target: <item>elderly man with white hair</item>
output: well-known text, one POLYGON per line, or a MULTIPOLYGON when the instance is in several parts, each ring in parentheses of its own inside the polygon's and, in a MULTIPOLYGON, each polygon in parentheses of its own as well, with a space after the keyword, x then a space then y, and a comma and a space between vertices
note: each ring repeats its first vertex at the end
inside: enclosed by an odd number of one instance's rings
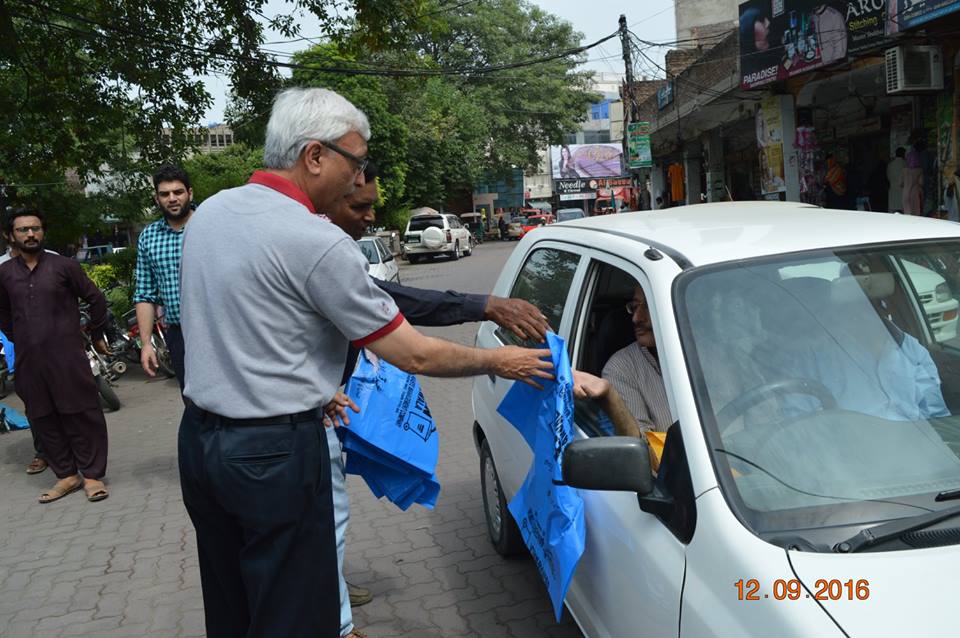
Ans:
POLYGON ((351 236, 317 215, 363 184, 369 126, 364 114, 332 90, 293 88, 278 94, 267 127, 263 170, 255 173, 246 185, 218 193, 200 205, 184 234, 182 264, 182 325, 186 347, 186 407, 179 431, 179 462, 184 503, 196 529, 208 637, 338 637, 340 608, 329 455, 321 410, 343 405, 337 391, 350 341, 409 372, 449 377, 491 374, 536 384, 535 378, 552 378, 542 350, 512 347, 478 350, 422 335, 408 324, 391 298, 369 279, 366 260, 351 236))

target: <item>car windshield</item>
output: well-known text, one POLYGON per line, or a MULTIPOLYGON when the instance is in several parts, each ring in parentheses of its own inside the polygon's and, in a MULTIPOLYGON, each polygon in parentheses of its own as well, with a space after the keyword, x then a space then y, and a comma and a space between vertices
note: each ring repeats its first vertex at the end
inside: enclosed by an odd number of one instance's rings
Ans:
POLYGON ((369 264, 376 264, 380 263, 380 258, 374 240, 359 240, 358 244, 362 252, 367 259, 369 264))
POLYGON ((833 529, 843 538, 842 526, 902 517, 940 507, 933 499, 941 491, 960 488, 960 398, 960 339, 956 336, 960 290, 960 242, 946 241, 865 249, 845 249, 747 261, 692 270, 678 281, 677 310, 699 411, 724 491, 744 522, 760 534, 833 529))
POLYGON ((443 229, 444 225, 442 216, 416 216, 410 218, 409 225, 409 231, 422 231, 430 227, 437 227, 443 229))
POLYGON ((533 226, 540 226, 545 225, 546 221, 544 218, 538 217, 532 217, 528 219, 526 225, 533 226))
POLYGON ((512 220, 511 223, 516 224, 522 225, 526 225, 529 223, 528 222, 527 218, 523 217, 517 217, 512 220))
POLYGON ((575 219, 579 219, 584 217, 583 211, 576 210, 574 211, 560 211, 558 214, 558 222, 560 222, 575 219))

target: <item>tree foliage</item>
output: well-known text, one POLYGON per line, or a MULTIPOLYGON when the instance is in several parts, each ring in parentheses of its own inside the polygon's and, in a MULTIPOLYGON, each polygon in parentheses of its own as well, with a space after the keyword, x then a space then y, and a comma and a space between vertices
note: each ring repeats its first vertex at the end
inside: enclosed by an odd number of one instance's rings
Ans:
POLYGON ((263 148, 251 149, 243 144, 235 144, 218 153, 196 154, 182 164, 190 177, 194 200, 201 202, 221 190, 240 186, 247 182, 252 173, 262 166, 263 148))
MULTIPOLYGON (((213 102, 200 77, 216 74, 228 76, 237 104, 255 112, 267 111, 281 78, 269 55, 261 47, 268 27, 288 37, 298 36, 300 17, 308 13, 319 18, 323 32, 336 37, 348 28, 361 31, 369 41, 392 40, 393 23, 378 24, 377 18, 387 13, 415 22, 425 0, 286 0, 279 15, 266 16, 268 0, 240 0, 232 2, 196 2, 192 0, 0 0, 0 175, 18 201, 35 204, 42 200, 55 207, 50 214, 78 206, 76 191, 57 187, 71 169, 84 181, 108 171, 131 178, 123 181, 140 202, 150 194, 144 175, 160 162, 182 159, 194 143, 194 132, 213 102), (39 184, 59 192, 41 195, 39 184), (162 135, 165 127, 173 129, 169 138, 162 135)), ((143 205, 122 211, 124 217, 140 217, 143 205)))

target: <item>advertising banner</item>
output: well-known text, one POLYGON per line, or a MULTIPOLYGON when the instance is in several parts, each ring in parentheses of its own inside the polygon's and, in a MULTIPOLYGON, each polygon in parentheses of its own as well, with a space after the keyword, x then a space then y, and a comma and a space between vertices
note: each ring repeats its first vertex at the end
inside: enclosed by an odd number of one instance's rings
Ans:
POLYGON ((649 122, 636 122, 628 124, 627 129, 628 158, 629 168, 636 169, 652 166, 652 156, 650 134, 650 126, 649 122))
POLYGON ((784 166, 782 120, 777 96, 770 96, 764 97, 756 114, 756 128, 758 152, 760 167, 761 191, 764 195, 785 192, 786 188, 784 166))
POLYGON ((776 81, 780 81, 845 59, 847 55, 882 45, 885 35, 884 30, 885 0, 748 0, 739 6, 739 24, 741 75, 741 87, 747 89, 756 88, 776 81))
POLYGON ((950 13, 960 10, 960 0, 886 0, 887 7, 886 34, 891 35, 909 28, 915 27, 950 13))
POLYGON ((619 176, 623 174, 622 148, 620 143, 599 143, 590 144, 554 146, 550 147, 552 164, 552 175, 555 180, 566 179, 619 176))

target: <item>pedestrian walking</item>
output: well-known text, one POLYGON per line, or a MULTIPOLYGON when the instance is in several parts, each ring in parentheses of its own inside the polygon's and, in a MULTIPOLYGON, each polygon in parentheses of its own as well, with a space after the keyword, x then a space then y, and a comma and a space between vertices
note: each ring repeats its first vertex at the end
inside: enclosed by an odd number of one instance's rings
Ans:
POLYGON ((50 503, 83 487, 90 502, 106 499, 109 493, 103 482, 106 473, 108 440, 105 420, 99 402, 99 394, 86 354, 80 323, 79 298, 89 305, 90 323, 88 327, 98 352, 109 353, 102 334, 107 320, 107 303, 103 294, 89 279, 75 260, 44 252, 45 220, 39 211, 19 210, 10 214, 6 220, 5 231, 19 255, 0 265, 0 329, 15 344, 17 355, 15 388, 25 405, 27 415, 48 463, 58 479, 55 485, 40 495, 40 503, 50 503))
MULTIPOLYGON (((524 300, 502 298, 494 296, 422 289, 374 279, 375 284, 390 295, 406 319, 413 325, 426 326, 448 326, 487 320, 493 321, 523 339, 544 340, 549 329, 546 319, 536 306, 524 300)), ((349 520, 349 501, 346 486, 345 465, 340 441, 331 422, 326 429, 328 446, 331 460, 331 477, 336 533, 340 599, 340 638, 362 638, 363 634, 355 630, 351 608, 368 603, 373 599, 371 590, 348 583, 344 576, 345 534, 349 520)), ((326 216, 354 240, 359 240, 377 220, 373 206, 379 198, 377 181, 378 170, 374 162, 369 162, 364 173, 365 184, 346 197, 326 216)), ((346 382, 354 368, 359 351, 351 347, 342 381, 346 382)))
POLYGON ((185 409, 179 433, 179 462, 184 503, 196 530, 208 638, 247 636, 330 637, 339 635, 340 605, 329 452, 320 411, 336 397, 350 342, 411 373, 453 377, 489 374, 528 381, 551 377, 542 350, 509 347, 481 350, 423 336, 408 324, 390 297, 367 276, 367 260, 350 236, 315 213, 332 210, 338 201, 364 183, 369 125, 365 115, 339 95, 329 90, 290 88, 277 96, 265 131, 264 170, 254 173, 247 185, 220 192, 202 204, 184 233, 181 294, 186 366, 185 409))
POLYGON ((902 147, 898 147, 895 152, 895 157, 887 164, 886 174, 888 185, 888 204, 887 209, 891 212, 903 212, 903 172, 906 167, 906 149, 902 147))
POLYGON ((151 341, 156 319, 156 305, 163 306, 166 341, 172 365, 182 392, 184 388, 184 345, 180 322, 180 270, 184 229, 192 213, 192 190, 188 174, 180 167, 165 164, 153 174, 154 199, 163 217, 145 228, 139 237, 135 273, 135 288, 133 299, 141 341, 141 365, 148 375, 155 376, 159 366, 156 351, 151 341))

